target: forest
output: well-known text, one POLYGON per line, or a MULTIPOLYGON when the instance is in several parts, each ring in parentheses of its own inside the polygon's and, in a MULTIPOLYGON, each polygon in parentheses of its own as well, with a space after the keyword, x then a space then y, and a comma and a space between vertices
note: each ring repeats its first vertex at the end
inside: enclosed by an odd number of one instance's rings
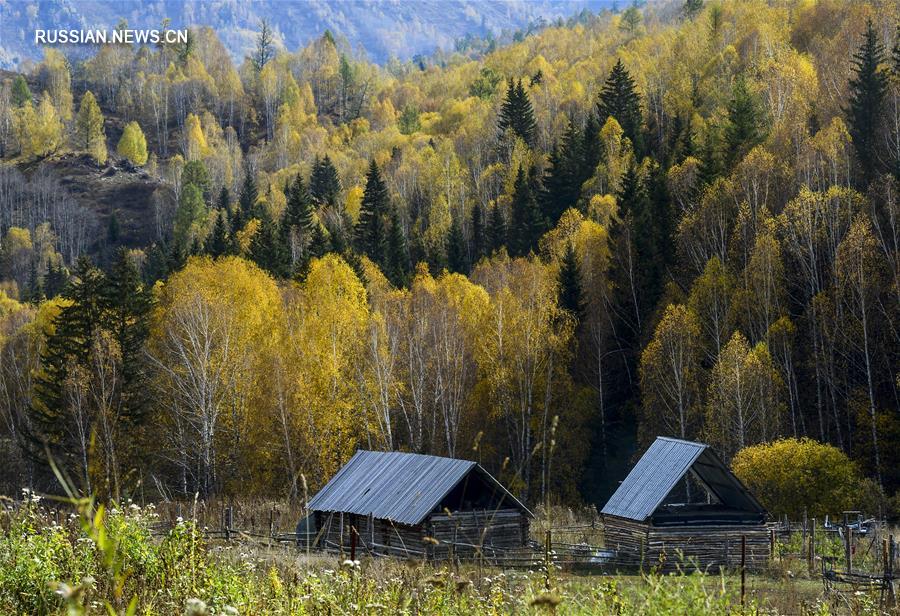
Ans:
POLYGON ((276 49, 272 25, 261 21, 253 53, 236 66, 212 28, 196 26, 183 46, 104 45, 84 60, 47 47, 42 60, 0 77, 0 362, 0 492, 53 488, 52 459, 84 493, 112 499, 256 496, 296 500, 316 491, 359 448, 418 452, 477 460, 527 502, 602 503, 638 453, 659 434, 711 443, 728 463, 747 447, 791 437, 831 444, 852 460, 872 507, 900 509, 900 9, 894 0, 849 3, 837 0, 680 0, 580 16, 519 35, 509 44, 377 65, 329 31, 297 50, 276 49), (123 184, 111 206, 91 197, 123 184))

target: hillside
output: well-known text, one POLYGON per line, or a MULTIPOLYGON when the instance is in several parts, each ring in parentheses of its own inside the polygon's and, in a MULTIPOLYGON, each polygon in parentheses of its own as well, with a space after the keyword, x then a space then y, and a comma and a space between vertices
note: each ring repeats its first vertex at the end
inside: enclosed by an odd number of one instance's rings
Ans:
MULTIPOLYGON (((117 497, 140 485, 158 495, 294 497, 319 487, 360 447, 477 459, 527 503, 602 503, 637 451, 661 434, 708 442, 727 464, 742 457, 775 465, 758 447, 786 439, 789 447, 821 446, 846 469, 833 510, 895 508, 900 494, 900 199, 900 44, 898 3, 724 1, 663 3, 581 16, 476 54, 452 53, 430 62, 372 63, 328 31, 284 49, 255 32, 249 62, 233 61, 217 28, 196 28, 191 44, 145 48, 109 45, 80 60, 51 49, 23 75, 8 73, 0 81, 0 352, 16 359, 0 363, 3 458, 11 469, 2 490, 53 483, 47 467, 32 464, 34 442, 45 442, 90 491, 117 497)), ((778 465, 748 474, 777 482, 778 465)))
POLYGON ((286 3, 280 0, 245 2, 230 0, 211 2, 204 0, 142 2, 135 0, 8 0, 0 4, 0 68, 14 68, 24 59, 39 59, 41 52, 33 44, 33 31, 37 28, 70 29, 113 29, 122 18, 133 28, 156 28, 168 17, 172 27, 208 26, 214 28, 237 64, 250 52, 261 18, 270 19, 281 45, 289 50, 301 47, 326 30, 347 39, 352 48, 363 50, 375 62, 383 63, 391 57, 407 60, 418 54, 430 54, 440 49, 452 51, 456 41, 467 36, 497 37, 544 22, 567 19, 585 10, 597 12, 612 5, 612 0, 429 0, 415 3, 383 0, 365 0, 350 2, 339 0, 310 0, 300 3, 286 3))

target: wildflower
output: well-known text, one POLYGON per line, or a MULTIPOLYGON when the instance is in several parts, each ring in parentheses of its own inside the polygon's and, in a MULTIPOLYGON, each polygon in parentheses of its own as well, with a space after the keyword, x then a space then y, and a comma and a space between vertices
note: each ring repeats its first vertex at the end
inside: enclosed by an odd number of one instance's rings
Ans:
POLYGON ((208 614, 207 607, 204 601, 196 598, 191 598, 186 601, 185 616, 204 616, 208 614))
POLYGON ((360 567, 360 561, 358 560, 352 560, 348 559, 343 561, 342 566, 351 569, 360 567))

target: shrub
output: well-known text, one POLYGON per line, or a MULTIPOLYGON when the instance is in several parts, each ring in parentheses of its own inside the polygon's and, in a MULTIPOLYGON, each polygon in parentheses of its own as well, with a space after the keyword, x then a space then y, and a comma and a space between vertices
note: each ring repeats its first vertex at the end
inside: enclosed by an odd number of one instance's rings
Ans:
POLYGON ((851 508, 858 497, 862 479, 855 463, 836 447, 805 438, 800 440, 791 438, 745 448, 737 453, 732 463, 732 469, 772 514, 785 514, 795 519, 801 517, 805 509, 809 516, 822 518, 825 514, 835 514, 851 508))

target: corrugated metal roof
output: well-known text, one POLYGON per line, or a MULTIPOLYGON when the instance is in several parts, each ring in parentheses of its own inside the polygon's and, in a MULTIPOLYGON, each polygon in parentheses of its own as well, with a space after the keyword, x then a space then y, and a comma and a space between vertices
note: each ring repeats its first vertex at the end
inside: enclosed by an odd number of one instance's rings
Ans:
POLYGON ((359 515, 372 515, 376 518, 411 525, 419 524, 436 508, 453 488, 473 470, 477 472, 489 483, 501 491, 505 500, 529 513, 527 509, 488 473, 475 462, 420 454, 397 452, 378 452, 359 450, 309 502, 308 508, 313 511, 353 513, 359 515))
POLYGON ((715 452, 705 444, 664 437, 658 437, 641 458, 603 508, 602 513, 643 522, 653 514, 688 471, 692 470, 723 504, 736 509, 764 513, 764 509, 752 495, 724 464, 715 452))

